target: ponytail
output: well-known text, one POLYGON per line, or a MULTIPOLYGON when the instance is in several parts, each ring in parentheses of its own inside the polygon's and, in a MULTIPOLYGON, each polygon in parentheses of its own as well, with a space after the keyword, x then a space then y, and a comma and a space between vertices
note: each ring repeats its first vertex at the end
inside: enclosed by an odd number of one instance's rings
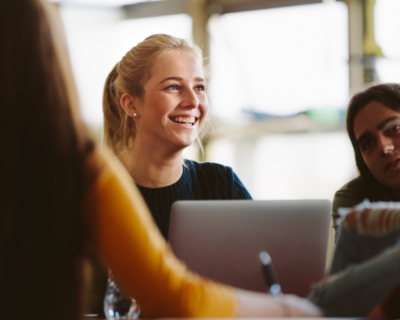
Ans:
POLYGON ((129 121, 129 118, 123 109, 120 105, 120 100, 123 93, 119 88, 117 84, 119 75, 118 71, 119 63, 117 63, 108 76, 105 83, 103 94, 104 131, 104 141, 107 146, 111 148, 116 155, 120 154, 121 152, 130 147, 133 141, 134 135, 131 134, 135 132, 135 126, 133 121, 129 121))

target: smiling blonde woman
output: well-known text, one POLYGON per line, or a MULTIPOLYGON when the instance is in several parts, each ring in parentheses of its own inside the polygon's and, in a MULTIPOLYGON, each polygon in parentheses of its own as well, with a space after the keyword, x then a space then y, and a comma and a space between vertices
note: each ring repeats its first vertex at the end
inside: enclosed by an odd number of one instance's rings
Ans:
POLYGON ((209 109, 206 88, 207 84, 202 53, 197 46, 182 39, 158 33, 149 37, 130 50, 115 66, 106 80, 103 99, 105 139, 108 146, 113 149, 138 186, 162 234, 168 239, 170 211, 172 203, 179 200, 251 199, 251 196, 231 168, 216 163, 200 163, 183 159, 183 150, 192 144, 199 135, 205 123, 209 109))

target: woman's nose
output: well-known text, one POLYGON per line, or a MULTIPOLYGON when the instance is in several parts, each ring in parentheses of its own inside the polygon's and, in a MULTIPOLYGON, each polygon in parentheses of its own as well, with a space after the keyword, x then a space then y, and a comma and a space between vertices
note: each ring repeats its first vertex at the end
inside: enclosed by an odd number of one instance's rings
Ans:
POLYGON ((194 89, 189 89, 184 91, 184 107, 197 108, 199 105, 199 99, 194 89))
POLYGON ((384 155, 384 154, 388 154, 392 152, 395 148, 395 146, 391 138, 383 136, 378 139, 379 149, 380 153, 384 155))

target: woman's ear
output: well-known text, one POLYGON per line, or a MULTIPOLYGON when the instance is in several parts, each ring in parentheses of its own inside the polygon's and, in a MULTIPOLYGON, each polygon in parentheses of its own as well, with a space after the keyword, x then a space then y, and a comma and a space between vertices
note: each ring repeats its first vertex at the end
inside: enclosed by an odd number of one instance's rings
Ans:
POLYGON ((124 93, 121 98, 120 101, 120 103, 126 114, 130 117, 136 117, 137 113, 136 107, 135 106, 135 102, 136 98, 127 94, 128 93, 124 93))

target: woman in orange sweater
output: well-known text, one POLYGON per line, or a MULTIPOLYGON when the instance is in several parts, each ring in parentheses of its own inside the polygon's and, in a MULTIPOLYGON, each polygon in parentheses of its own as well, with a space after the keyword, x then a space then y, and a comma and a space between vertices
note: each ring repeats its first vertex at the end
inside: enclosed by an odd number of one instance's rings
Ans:
POLYGON ((77 110, 78 102, 59 18, 55 14, 55 8, 36 0, 1 0, 0 5, 0 39, 2 47, 0 51, 0 95, 2 99, 0 134, 0 143, 2 150, 0 173, 1 188, 0 243, 0 314, 3 319, 15 319, 72 320, 81 318, 83 299, 83 258, 86 251, 94 250, 112 270, 117 280, 126 292, 136 298, 146 317, 159 317, 298 316, 319 315, 317 307, 304 300, 289 295, 277 300, 268 295, 243 291, 206 280, 192 273, 174 257, 153 221, 142 199, 125 172, 107 153, 96 147, 77 110))

